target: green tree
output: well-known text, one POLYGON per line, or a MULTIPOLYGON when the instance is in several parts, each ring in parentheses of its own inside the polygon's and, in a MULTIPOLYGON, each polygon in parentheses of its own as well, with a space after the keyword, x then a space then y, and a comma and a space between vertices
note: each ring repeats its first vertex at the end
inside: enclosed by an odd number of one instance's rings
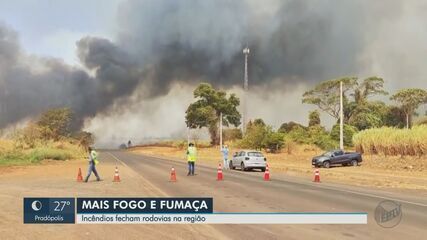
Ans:
POLYGON ((265 125, 263 121, 257 121, 255 122, 249 121, 247 125, 246 132, 240 144, 241 146, 242 147, 247 148, 258 149, 262 149, 264 146, 264 141, 266 136, 271 129, 265 125))
POLYGON ((80 131, 73 134, 73 138, 77 140, 79 145, 85 149, 86 149, 90 146, 94 144, 94 137, 92 134, 92 133, 84 131, 80 131))
POLYGON ((51 109, 43 113, 37 123, 40 128, 41 134, 44 139, 52 139, 56 141, 63 137, 68 137, 70 134, 70 127, 72 116, 72 111, 68 108, 58 108, 54 109, 51 109))
POLYGON ((352 112, 347 122, 349 124, 354 126, 358 128, 358 130, 362 130, 370 128, 379 127, 383 126, 386 122, 386 118, 389 111, 389 107, 384 103, 380 101, 376 101, 372 102, 368 101, 364 101, 351 110, 352 112))
POLYGON ((265 124, 262 119, 256 119, 253 121, 249 121, 247 127, 246 132, 243 138, 240 143, 240 146, 245 148, 260 149, 266 149, 273 153, 281 150, 284 145, 284 134, 282 133, 273 131, 272 127, 265 124))
POLYGON ((263 119, 257 118, 259 119, 255 119, 253 122, 253 124, 258 125, 266 126, 266 125, 263 119))
MULTIPOLYGON (((356 127, 346 124, 344 124, 343 127, 344 145, 349 146, 353 146, 352 139, 354 134, 358 132, 356 127)), ((339 124, 337 124, 332 127, 331 134, 330 134, 333 140, 339 141, 340 137, 340 130, 339 124)))
POLYGON ((321 124, 320 115, 318 111, 316 109, 315 111, 311 111, 309 114, 309 127, 319 125, 321 124))
POLYGON ((324 81, 315 86, 314 89, 308 91, 303 94, 303 103, 312 104, 316 105, 320 109, 336 119, 339 119, 340 103, 340 82, 344 83, 343 84, 343 92, 344 98, 346 92, 354 88, 357 84, 357 77, 344 77, 342 78, 324 81))
POLYGON ((359 83, 356 77, 345 77, 337 79, 325 81, 317 85, 311 90, 304 93, 303 98, 303 103, 313 104, 317 106, 322 110, 338 120, 339 118, 339 98, 340 100, 339 92, 340 82, 343 82, 343 92, 344 122, 347 122, 351 118, 354 113, 360 112, 359 108, 368 102, 368 98, 372 96, 381 94, 384 95, 389 94, 383 90, 384 79, 377 77, 370 77, 365 79, 359 83), (347 96, 347 95, 355 97, 353 102, 347 96))
POLYGON ((405 127, 406 123, 406 115, 404 111, 400 107, 396 106, 387 106, 387 111, 383 119, 384 125, 385 126, 396 127, 401 128, 405 127))
POLYGON ((278 152, 283 148, 284 144, 284 134, 279 132, 274 132, 270 127, 267 131, 266 136, 265 136, 262 144, 264 148, 268 149, 270 152, 274 153, 278 152))
POLYGON ((415 113, 416 109, 421 105, 427 103, 427 91, 422 89, 412 88, 410 89, 403 89, 394 94, 390 99, 395 101, 399 103, 406 116, 406 128, 410 128, 412 124, 412 117, 415 113))
POLYGON ((291 129, 285 136, 286 147, 289 153, 293 151, 291 149, 294 143, 303 144, 313 144, 317 146, 322 149, 327 150, 335 149, 339 145, 337 141, 332 138, 329 133, 325 129, 325 128, 319 125, 315 125, 310 127, 296 126, 291 129))
POLYGON ((348 123, 353 126, 355 126, 358 130, 362 130, 366 129, 373 128, 381 127, 383 124, 381 117, 376 114, 375 114, 370 111, 362 111, 355 114, 354 113, 350 119, 349 119, 348 123))
POLYGON ((301 125, 296 125, 286 134, 288 138, 292 139, 294 142, 302 144, 309 144, 311 143, 310 139, 311 140, 308 133, 309 128, 305 127, 301 125))
POLYGON ((353 94, 355 99, 354 99, 357 104, 361 104, 367 101, 368 97, 375 95, 381 94, 382 95, 386 95, 389 93, 383 90, 383 88, 384 80, 381 78, 373 76, 365 79, 359 84, 358 82, 353 94))
POLYGON ((233 141, 238 139, 242 139, 242 132, 240 128, 231 128, 229 129, 224 129, 223 134, 224 141, 233 141))
POLYGON ((240 101, 235 94, 231 94, 228 98, 226 92, 214 89, 209 83, 201 83, 194 91, 194 98, 196 98, 195 102, 190 104, 186 112, 186 123, 189 128, 198 128, 207 127, 211 137, 211 144, 219 144, 219 139, 218 126, 221 113, 223 118, 223 125, 228 126, 231 124, 236 127, 240 125, 241 116, 237 109, 240 103, 240 101))
POLYGON ((306 127, 298 123, 291 121, 287 123, 284 123, 279 127, 278 132, 284 133, 288 133, 293 130, 293 129, 297 127, 299 128, 306 129, 306 127))
POLYGON ((325 129, 325 128, 319 125, 314 126, 310 127, 309 126, 307 134, 309 141, 310 144, 313 144, 324 150, 329 150, 336 149, 339 145, 338 141, 334 140, 330 135, 325 129))

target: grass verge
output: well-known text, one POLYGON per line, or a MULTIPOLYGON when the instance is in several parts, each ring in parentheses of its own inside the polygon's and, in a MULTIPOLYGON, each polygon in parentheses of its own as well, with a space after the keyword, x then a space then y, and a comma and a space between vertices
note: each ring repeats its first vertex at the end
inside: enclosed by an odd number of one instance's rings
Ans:
POLYGON ((77 146, 67 143, 48 143, 45 145, 36 146, 35 148, 29 149, 23 150, 25 149, 14 148, 13 145, 4 140, 2 142, 3 147, 0 151, 0 166, 25 165, 36 164, 43 160, 47 159, 54 160, 63 160, 83 158, 84 154, 83 150, 77 146))

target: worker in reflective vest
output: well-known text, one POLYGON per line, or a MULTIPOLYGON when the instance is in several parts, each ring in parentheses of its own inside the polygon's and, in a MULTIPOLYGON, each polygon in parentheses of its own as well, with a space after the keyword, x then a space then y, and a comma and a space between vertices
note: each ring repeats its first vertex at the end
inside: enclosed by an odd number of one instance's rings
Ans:
POLYGON ((88 182, 88 180, 92 172, 95 174, 97 181, 99 181, 101 180, 96 169, 95 165, 96 165, 99 163, 98 156, 97 152, 93 149, 90 147, 88 148, 89 156, 88 160, 89 164, 88 171, 87 175, 85 179, 85 182, 88 182))
POLYGON ((223 169, 229 169, 228 156, 229 150, 227 145, 224 145, 221 150, 221 151, 223 155, 223 160, 224 162, 223 169))
POLYGON ((187 154, 188 168, 188 172, 187 176, 193 175, 194 176, 195 163, 197 155, 197 150, 193 143, 189 143, 189 146, 187 150, 187 154))

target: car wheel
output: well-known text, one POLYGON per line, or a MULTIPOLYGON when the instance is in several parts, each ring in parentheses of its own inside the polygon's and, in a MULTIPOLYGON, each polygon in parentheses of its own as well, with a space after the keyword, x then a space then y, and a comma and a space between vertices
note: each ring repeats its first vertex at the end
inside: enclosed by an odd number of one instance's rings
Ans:
POLYGON ((261 168, 261 171, 264 172, 265 172, 266 169, 265 168, 261 168))
POLYGON ((324 163, 323 161, 323 166, 326 168, 330 168, 330 162, 329 161, 325 161, 324 163))
POLYGON ((244 163, 242 161, 241 166, 241 171, 245 171, 246 169, 244 163))
POLYGON ((232 161, 230 161, 229 164, 229 168, 234 170, 235 168, 232 163, 232 161))
POLYGON ((356 160, 352 160, 351 163, 352 166, 358 166, 358 161, 356 160))

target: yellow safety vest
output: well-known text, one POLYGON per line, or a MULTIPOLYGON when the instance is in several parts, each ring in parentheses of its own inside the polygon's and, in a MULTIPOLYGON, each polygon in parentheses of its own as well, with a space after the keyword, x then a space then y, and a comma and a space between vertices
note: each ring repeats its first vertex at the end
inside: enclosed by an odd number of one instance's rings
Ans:
POLYGON ((91 154, 91 157, 95 165, 97 165, 99 163, 98 156, 97 152, 94 150, 92 150, 90 154, 91 154))
POLYGON ((197 153, 196 147, 188 147, 187 152, 187 160, 190 162, 194 162, 196 161, 196 157, 197 153))

